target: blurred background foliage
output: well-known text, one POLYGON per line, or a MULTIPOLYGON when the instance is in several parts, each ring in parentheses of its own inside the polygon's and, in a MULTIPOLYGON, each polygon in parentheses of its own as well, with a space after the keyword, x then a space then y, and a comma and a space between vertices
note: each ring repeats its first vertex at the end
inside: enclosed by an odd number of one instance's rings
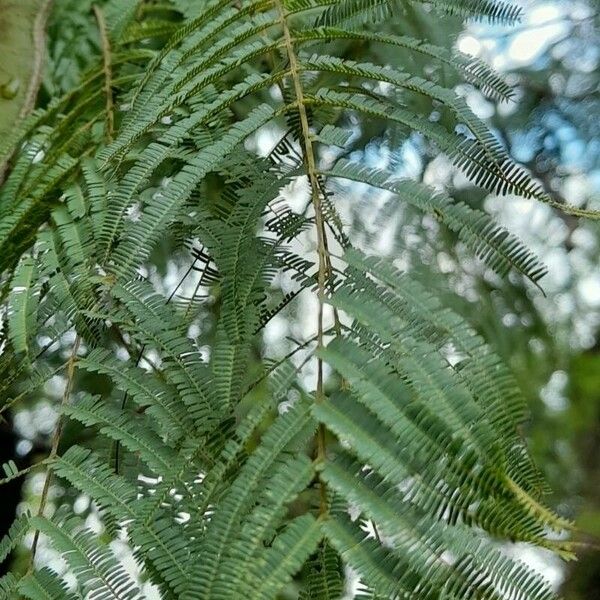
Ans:
MULTIPOLYGON (((364 248, 397 257, 398 265, 417 272, 426 283, 447 292, 448 303, 468 317, 511 365, 530 401, 531 418, 526 431, 534 455, 550 483, 552 504, 580 525, 582 546, 579 561, 567 565, 523 547, 514 549, 553 580, 567 600, 600 599, 600 362, 600 227, 521 199, 488 196, 472 186, 418 136, 358 121, 352 122, 355 152, 371 164, 433 184, 449 183, 456 197, 472 205, 485 206, 541 256, 549 270, 541 290, 515 276, 504 282, 473 260, 460 244, 434 221, 417 214, 374 191, 351 186, 337 189, 334 199, 344 221, 364 248)), ((402 31, 482 58, 507 75, 516 90, 515 102, 495 104, 446 73, 448 85, 455 84, 478 115, 487 119, 506 148, 557 197, 581 206, 600 203, 600 37, 597 0, 524 0, 525 20, 512 29, 448 19, 434 23, 424 10, 412 9, 401 25, 402 31)), ((39 84, 38 104, 42 106, 72 88, 99 58, 100 42, 90 0, 55 0, 45 28, 45 68, 39 84)), ((0 90, 0 136, 24 107, 24 96, 35 61, 35 21, 44 3, 0 0, 0 90)), ((54 408, 62 390, 59 377, 35 395, 16 405, 2 426, 2 463, 12 458, 22 467, 44 458, 56 416, 54 408)), ((188 0, 140 2, 136 9, 145 17, 127 32, 131 40, 147 39, 150 48, 165 40, 182 13, 192 14, 198 5, 188 0)), ((167 294, 174 291, 190 260, 173 254, 168 238, 152 259, 156 269, 147 275, 167 294)), ((10 524, 18 504, 34 503, 42 484, 42 474, 34 472, 22 485, 2 488, 3 509, 10 524)), ((284 354, 288 337, 303 339, 303 327, 292 310, 268 324, 263 343, 280 345, 284 354)), ((396 49, 360 46, 345 40, 329 53, 348 56, 371 51, 393 65, 417 59, 396 49)), ((72 341, 66 337, 50 345, 45 358, 50 367, 62 365, 72 341)), ((56 486, 53 491, 55 504, 67 501, 93 516, 89 503, 56 486)), ((88 433, 76 428, 66 431, 64 445, 83 439, 88 433)), ((254 140, 257 151, 264 151, 273 138, 268 132, 254 140)), ((82 383, 96 391, 111 384, 101 377, 82 383)), ((210 311, 203 322, 204 331, 211 331, 210 311)), ((183 296, 195 293, 184 286, 176 291, 183 296)), ((217 177, 210 193, 219 194, 217 177)), ((290 202, 298 194, 302 191, 290 190, 290 202)), ((39 340, 41 347, 52 340, 39 340)))

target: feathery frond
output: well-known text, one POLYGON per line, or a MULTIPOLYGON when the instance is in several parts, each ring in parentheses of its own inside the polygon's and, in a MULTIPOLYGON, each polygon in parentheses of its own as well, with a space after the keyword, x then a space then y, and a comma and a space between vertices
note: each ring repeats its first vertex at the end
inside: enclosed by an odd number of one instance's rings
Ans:
POLYGON ((446 23, 452 16, 510 24, 520 19, 521 9, 505 0, 224 0, 153 2, 98 1, 95 16, 80 9, 84 56, 74 53, 68 77, 59 82, 62 49, 52 51, 49 90, 63 91, 20 123, 0 147, 0 162, 7 163, 7 179, 0 188, 0 274, 2 282, 2 411, 66 384, 50 456, 31 469, 5 464, 6 482, 43 466, 49 469, 39 515, 19 517, 0 546, 2 560, 34 529, 62 556, 76 581, 74 588, 52 570, 33 563, 25 575, 0 579, 0 598, 141 598, 144 592, 114 554, 110 542, 118 535, 133 553, 141 578, 166 599, 269 599, 334 600, 344 593, 349 568, 359 576, 362 598, 553 600, 555 594, 537 574, 501 550, 495 540, 524 542, 572 558, 571 524, 543 503, 544 484, 519 432, 528 408, 509 369, 478 332, 410 271, 402 272, 389 260, 363 253, 334 192, 335 179, 376 189, 442 223, 462 246, 502 278, 515 271, 538 286, 547 269, 522 242, 479 207, 454 200, 450 193, 369 166, 368 145, 389 134, 433 146, 474 184, 494 195, 513 194, 578 217, 600 218, 598 209, 561 204, 512 157, 454 87, 464 80, 496 102, 512 98, 510 85, 488 66, 427 37, 427 26, 414 38, 409 23, 446 23), (71 495, 50 498, 50 479, 91 499, 104 530, 97 534, 73 511, 71 495))

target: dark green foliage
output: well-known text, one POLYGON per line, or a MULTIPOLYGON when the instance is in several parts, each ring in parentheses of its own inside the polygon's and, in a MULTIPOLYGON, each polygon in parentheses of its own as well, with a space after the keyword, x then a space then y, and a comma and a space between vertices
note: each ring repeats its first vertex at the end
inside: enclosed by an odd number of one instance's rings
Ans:
MULTIPOLYGON (((38 515, 22 517, 0 547, 3 556, 30 531, 40 532, 63 557, 78 582, 74 591, 50 570, 33 568, 21 578, 9 576, 0 581, 0 597, 55 598, 140 598, 142 588, 123 569, 108 542, 121 531, 146 577, 166 599, 275 599, 285 592, 306 600, 333 600, 345 593, 347 566, 357 573, 364 598, 551 600, 553 593, 540 577, 502 553, 492 539, 526 542, 572 557, 570 543, 556 537, 571 526, 542 504, 543 482, 517 429, 527 416, 526 405, 509 370, 473 329, 407 272, 354 249, 331 190, 334 178, 376 187, 437 220, 500 277, 516 271, 537 285, 547 270, 525 246, 484 212, 413 181, 401 180, 338 154, 362 149, 343 128, 352 117, 365 132, 373 121, 400 136, 416 132, 437 146, 476 184, 496 194, 517 194, 579 215, 600 216, 595 212, 559 204, 510 157, 483 123, 435 70, 447 69, 498 101, 512 97, 509 85, 484 64, 408 34, 399 24, 406 18, 433 19, 418 1, 366 0, 270 0, 142 3, 100 2, 108 30, 84 38, 69 73, 75 80, 56 98, 61 60, 54 58, 49 102, 23 121, 0 146, 0 160, 9 160, 9 176, 0 190, 0 264, 7 317, 2 362, 5 408, 27 397, 58 372, 67 381, 47 469, 65 485, 93 498, 107 529, 102 535, 90 531, 66 506, 53 517, 45 516, 46 491, 38 515), (259 344, 266 324, 312 294, 319 305, 309 316, 312 337, 282 358, 259 344), (169 296, 156 283, 167 255, 183 268, 183 278, 169 296), (40 339, 70 339, 64 364, 48 365, 40 339), (293 210, 285 204, 286 186, 309 180, 305 209, 293 210), (251 145, 264 130, 273 136, 272 150, 259 158, 251 145), (60 445, 64 422, 84 430, 88 438, 60 445), (373 46, 391 48, 402 58, 391 65, 379 60, 373 46), (348 43, 363 45, 358 57, 335 51, 348 43), (317 383, 307 380, 305 366, 316 365, 317 383), (311 235, 317 240, 317 255, 303 247, 311 235)), ((432 0, 437 20, 463 16, 510 24, 519 18, 520 9, 502 0, 432 0)), ((69 26, 90 33, 89 14, 69 26)), ((8 464, 7 478, 22 475, 8 464)))

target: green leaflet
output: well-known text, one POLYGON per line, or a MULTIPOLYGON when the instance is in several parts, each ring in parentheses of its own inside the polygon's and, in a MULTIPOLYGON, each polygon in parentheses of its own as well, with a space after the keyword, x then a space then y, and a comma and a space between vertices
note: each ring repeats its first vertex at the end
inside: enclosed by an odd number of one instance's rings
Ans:
POLYGON ((77 596, 69 592, 67 586, 54 572, 47 568, 44 568, 39 571, 28 574, 19 582, 18 589, 23 596, 32 600, 74 600, 77 596))
POLYGON ((172 581, 179 583, 188 577, 187 564, 188 553, 179 533, 170 526, 170 522, 163 518, 153 518, 154 514, 148 510, 143 500, 135 501, 137 494, 136 487, 122 477, 113 473, 108 466, 87 450, 73 445, 63 456, 56 459, 56 472, 80 489, 90 493, 102 507, 116 519, 122 519, 131 524, 131 536, 138 548, 138 554, 157 572, 157 582, 174 585, 172 581))
MULTIPOLYGON (((569 214, 597 219, 600 215, 597 210, 583 210, 575 206, 558 203, 550 196, 518 165, 507 159, 503 150, 499 150, 495 143, 491 148, 484 142, 450 133, 443 127, 405 109, 381 96, 371 94, 340 92, 322 88, 313 98, 307 99, 311 104, 336 107, 355 111, 375 118, 394 121, 420 133, 435 143, 438 148, 449 156, 457 167, 463 170, 467 177, 480 186, 499 195, 514 193, 527 198, 535 198, 569 214)), ((361 75, 361 70, 355 71, 357 75, 361 75)), ((481 133, 484 138, 488 137, 485 133, 481 133)))
POLYGON ((102 434, 119 441, 132 452, 138 454, 143 462, 156 473, 167 472, 175 463, 175 453, 173 449, 163 443, 161 439, 149 426, 149 422, 141 417, 137 418, 125 411, 120 411, 115 405, 111 406, 97 397, 86 395, 78 402, 65 408, 64 412, 69 416, 80 421, 87 426, 98 426, 102 434))
POLYGON ((19 579, 10 572, 0 578, 0 597, 3 600, 13 599, 19 584, 19 579))
POLYGON ((268 573, 266 577, 262 576, 256 577, 255 584, 248 589, 247 593, 249 597, 257 600, 273 598, 277 591, 282 588, 285 583, 291 580, 292 574, 296 572, 316 548, 322 536, 320 523, 310 515, 304 515, 291 521, 277 538, 273 545, 255 565, 255 570, 268 573))
POLYGON ((37 281, 37 269, 34 259, 30 256, 25 256, 21 261, 15 271, 12 281, 12 292, 9 302, 9 312, 8 316, 10 336, 15 352, 23 352, 31 358, 30 344, 37 324, 37 311, 39 292, 37 281))
POLYGON ((30 516, 26 514, 14 520, 8 532, 0 542, 0 562, 3 562, 20 542, 27 533, 30 526, 30 516))
POLYGON ((134 583, 118 563, 110 550, 98 544, 97 540, 88 529, 79 529, 80 523, 76 518, 61 522, 60 525, 42 517, 32 517, 32 525, 50 537, 55 547, 67 562, 75 574, 82 589, 86 591, 93 590, 96 597, 108 600, 113 598, 124 599, 140 598, 140 594, 134 583))
MULTIPOLYGON (((511 24, 519 20, 521 15, 521 9, 518 5, 511 2, 488 0, 434 0, 430 3, 440 11, 452 15, 457 15, 461 17, 507 24, 511 24)), ((354 19, 359 16, 361 20, 369 20, 380 21, 397 15, 401 10, 402 4, 397 0, 343 0, 338 3, 331 0, 312 0, 313 4, 322 5, 333 5, 325 11, 320 21, 327 24, 354 19)), ((293 6, 302 3, 308 4, 309 0, 292 0, 287 3, 293 6)), ((423 3, 423 0, 410 0, 415 4, 423 3)))
MULTIPOLYGON (((187 600, 198 598, 211 598, 212 588, 217 585, 221 557, 235 538, 242 524, 242 519, 253 505, 257 491, 270 479, 270 472, 281 459, 284 452, 290 452, 295 447, 301 446, 315 429, 315 425, 309 413, 307 402, 300 402, 275 421, 264 437, 260 445, 244 465, 239 475, 233 482, 224 497, 220 509, 211 522, 208 535, 197 551, 204 559, 199 570, 192 578, 188 589, 183 597, 187 600)), ((276 512, 278 508, 275 503, 268 507, 269 512, 276 512)), ((274 492, 274 498, 281 492, 282 481, 274 492)), ((284 570, 280 576, 290 576, 284 570)), ((293 539, 296 533, 291 533, 293 539)))
POLYGON ((330 170, 323 173, 325 175, 347 179, 371 185, 396 194, 401 201, 406 202, 425 212, 430 213, 458 234, 459 238, 482 260, 491 268, 502 276, 506 276, 511 267, 517 270, 536 284, 547 272, 547 268, 524 246, 520 240, 498 225, 485 213, 473 209, 462 203, 455 203, 449 198, 425 186, 409 180, 395 180, 385 172, 364 168, 346 161, 340 161, 330 170))
POLYGON ((128 25, 135 17, 139 2, 138 0, 108 0, 104 8, 105 13, 111 36, 116 40, 123 36, 124 31, 128 25))
POLYGON ((510 87, 500 76, 479 60, 457 53, 450 53, 445 49, 408 36, 383 35, 366 31, 359 31, 337 27, 323 27, 318 29, 297 32, 296 39, 304 41, 310 41, 340 39, 357 39, 367 42, 376 42, 410 50, 434 59, 455 69, 470 82, 492 97, 499 99, 510 99, 513 93, 510 87))
POLYGON ((340 598, 343 594, 344 590, 344 585, 342 569, 342 563, 338 554, 326 541, 319 546, 317 551, 309 563, 310 573, 309 571, 307 588, 303 591, 301 596, 302 600, 332 600, 340 598))
POLYGON ((102 349, 95 349, 80 361, 79 366, 87 371, 103 373, 111 377, 113 381, 120 389, 131 397, 138 406, 147 409, 147 413, 153 417, 161 426, 161 431, 175 442, 192 433, 194 429, 193 423, 187 414, 185 405, 181 402, 174 389, 166 384, 159 377, 149 374, 139 367, 119 361, 107 351, 102 349))
POLYGON ((258 108, 245 120, 233 126, 219 142, 203 153, 199 153, 173 180, 165 192, 154 197, 146 212, 147 217, 131 224, 125 231, 125 240, 115 252, 116 267, 113 267, 118 276, 127 279, 136 265, 148 256, 149 252, 157 238, 164 229, 177 215, 181 205, 189 196, 196 185, 232 150, 252 133, 276 116, 270 107, 263 105, 258 108))

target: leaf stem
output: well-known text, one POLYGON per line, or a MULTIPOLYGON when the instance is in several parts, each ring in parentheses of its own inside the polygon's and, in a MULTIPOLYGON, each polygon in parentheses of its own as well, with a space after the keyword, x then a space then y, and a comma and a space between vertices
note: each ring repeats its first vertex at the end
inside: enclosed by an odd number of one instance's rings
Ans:
MULTIPOLYGON (((52 462, 57 457, 60 440, 64 426, 64 420, 62 412, 64 407, 69 403, 72 390, 78 351, 81 343, 81 338, 78 334, 75 339, 70 357, 66 365, 67 375, 67 380, 61 403, 56 427, 53 434, 51 448, 50 452, 46 461, 48 465, 37 516, 43 517, 48 498, 49 491, 52 478, 52 462)), ((31 552, 29 570, 33 569, 34 562, 39 540, 39 529, 35 529, 31 552)))
MULTIPOLYGON (((274 4, 277 9, 285 43, 285 47, 289 63, 290 75, 292 79, 300 121, 302 136, 303 155, 311 190, 311 200, 314 208, 317 240, 318 266, 318 297, 317 332, 317 351, 324 346, 324 329, 323 325, 324 305, 328 275, 328 256, 325 223, 320 193, 320 183, 318 179, 315 155, 302 84, 300 77, 300 71, 287 20, 287 15, 282 4, 281 0, 274 0, 274 4)), ((325 461, 326 432, 325 428, 321 423, 316 436, 317 450, 317 462, 325 461)), ((318 357, 317 362, 317 375, 316 398, 317 403, 324 401, 323 361, 318 357)), ((320 484, 320 514, 327 512, 327 494, 325 484, 321 479, 320 484)))
POLYGON ((97 5, 93 5, 93 9, 98 25, 100 36, 102 52, 104 79, 105 77, 104 87, 106 99, 106 128, 105 135, 108 143, 112 142, 114 137, 114 105, 112 91, 112 57, 110 41, 108 36, 105 18, 101 8, 97 5))

